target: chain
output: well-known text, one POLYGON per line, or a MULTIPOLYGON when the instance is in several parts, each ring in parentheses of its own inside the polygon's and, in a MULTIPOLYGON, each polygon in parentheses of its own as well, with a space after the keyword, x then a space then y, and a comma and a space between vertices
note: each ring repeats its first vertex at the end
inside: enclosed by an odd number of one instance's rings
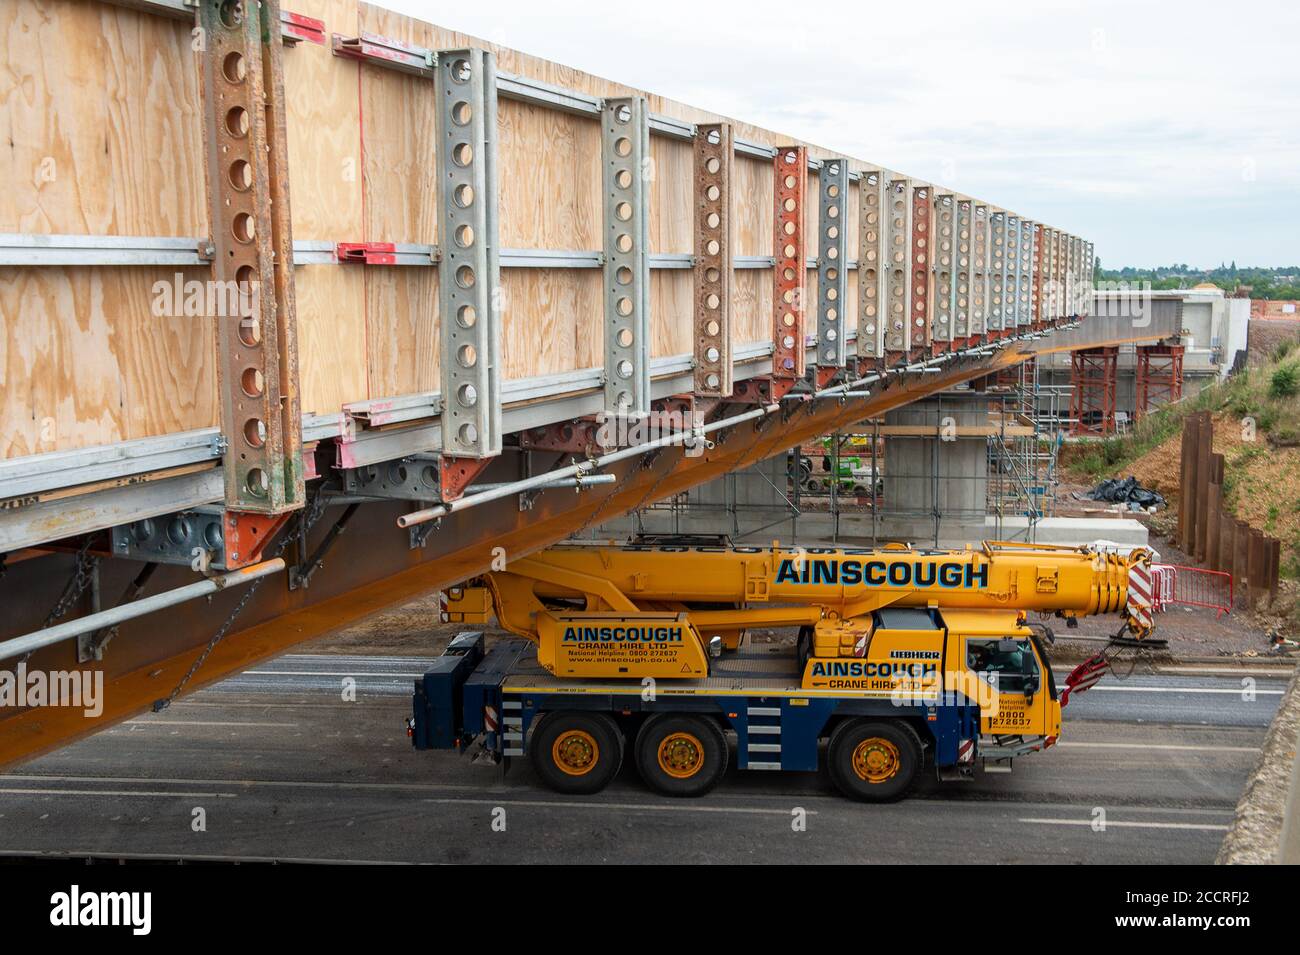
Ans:
MULTIPOLYGON (((47 629, 64 616, 80 598, 92 581, 94 572, 99 562, 99 558, 89 553, 94 535, 88 535, 76 554, 76 564, 73 574, 55 605, 42 623, 41 629, 47 629)), ((20 658, 20 663, 25 663, 35 651, 29 651, 20 658)))
POLYGON ((64 616, 91 583, 93 572, 98 563, 99 557, 88 554, 93 538, 88 536, 78 551, 76 557, 76 566, 73 574, 57 603, 47 616, 41 628, 47 628, 64 616))
MULTIPOLYGON (((172 704, 195 674, 200 669, 214 649, 227 634, 241 613, 267 578, 261 577, 249 584, 235 607, 205 646, 203 650, 167 697, 154 701, 153 712, 160 712, 172 704)), ((299 514, 300 527, 296 533, 286 533, 269 559, 281 557, 290 544, 304 534, 310 531, 325 510, 323 494, 317 493, 306 511, 299 514)))

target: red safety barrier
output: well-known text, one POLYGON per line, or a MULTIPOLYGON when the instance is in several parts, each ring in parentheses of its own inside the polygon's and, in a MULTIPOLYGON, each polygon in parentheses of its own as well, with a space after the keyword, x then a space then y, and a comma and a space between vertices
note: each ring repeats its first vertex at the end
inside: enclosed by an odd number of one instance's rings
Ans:
POLYGON ((1171 564, 1152 564, 1153 604, 1155 610, 1163 611, 1174 605, 1199 607, 1217 610, 1218 615, 1229 613, 1233 605, 1233 582, 1231 573, 1171 564))

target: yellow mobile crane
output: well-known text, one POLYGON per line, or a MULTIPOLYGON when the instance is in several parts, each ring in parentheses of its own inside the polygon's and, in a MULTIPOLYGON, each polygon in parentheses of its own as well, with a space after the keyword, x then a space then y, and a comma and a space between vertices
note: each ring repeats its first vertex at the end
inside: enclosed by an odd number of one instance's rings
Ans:
POLYGON ((1057 741, 1065 698, 1090 686, 1106 670, 1104 657, 1076 669, 1059 696, 1045 650, 1052 631, 1028 620, 1032 611, 1073 621, 1087 615, 1118 613, 1129 639, 1143 641, 1153 633, 1151 552, 990 542, 960 550, 747 547, 686 541, 555 546, 447 593, 444 618, 469 624, 491 620, 525 639, 500 643, 488 653, 481 634, 463 633, 417 685, 410 731, 417 748, 466 747, 476 739, 493 759, 529 755, 546 783, 569 794, 599 791, 616 774, 630 741, 643 779, 660 792, 693 796, 712 789, 726 769, 729 753, 724 730, 735 732, 740 768, 817 770, 822 740, 826 740, 829 773, 843 793, 869 801, 903 796, 928 762, 942 779, 968 778, 978 757, 987 767, 1008 768, 1013 757, 1046 748, 1057 741), (794 652, 765 652, 744 643, 747 629, 799 627, 794 652))

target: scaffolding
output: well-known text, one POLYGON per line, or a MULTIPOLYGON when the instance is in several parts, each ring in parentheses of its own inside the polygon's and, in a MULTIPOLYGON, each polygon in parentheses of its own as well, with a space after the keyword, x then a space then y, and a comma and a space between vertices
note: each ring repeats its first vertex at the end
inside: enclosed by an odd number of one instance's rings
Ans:
MULTIPOLYGON (((1057 456, 1067 429, 1070 386, 1041 386, 1036 362, 1031 360, 988 379, 980 386, 932 396, 921 420, 900 424, 873 418, 767 461, 635 511, 627 529, 635 533, 724 534, 738 540, 777 533, 833 543, 929 540, 936 547, 955 534, 1035 541, 1038 522, 1056 513, 1057 456), (904 440, 914 442, 909 454, 903 451, 904 440)), ((607 536, 612 530, 604 527, 596 535, 607 536)))

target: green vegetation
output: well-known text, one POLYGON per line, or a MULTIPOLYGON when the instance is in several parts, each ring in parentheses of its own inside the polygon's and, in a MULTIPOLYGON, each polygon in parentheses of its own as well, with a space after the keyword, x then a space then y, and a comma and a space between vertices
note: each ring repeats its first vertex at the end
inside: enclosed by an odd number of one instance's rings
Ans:
POLYGON ((1300 378, 1294 365, 1281 365, 1271 374, 1269 386, 1269 396, 1275 399, 1293 397, 1300 391, 1300 378))
POLYGON ((1195 269, 1184 263, 1147 269, 1127 267, 1116 270, 1102 269, 1099 260, 1094 273, 1096 281, 1150 282, 1153 290, 1187 289, 1201 283, 1209 282, 1231 293, 1242 287, 1250 288, 1250 298, 1274 300, 1300 300, 1300 266, 1288 266, 1272 268, 1258 267, 1238 267, 1235 262, 1211 270, 1195 269))
MULTIPOLYGON (((1203 411, 1229 414, 1241 421, 1243 430, 1252 428, 1261 438, 1260 444, 1245 444, 1231 454, 1242 463, 1269 452, 1269 445, 1261 439, 1268 434, 1278 443, 1294 444, 1300 432, 1300 404, 1295 400, 1300 391, 1300 365, 1293 363, 1272 363, 1262 368, 1247 369, 1223 382, 1210 385, 1194 396, 1159 409, 1143 418, 1128 433, 1081 446, 1068 465, 1071 472, 1092 482, 1121 473, 1138 459, 1182 431, 1184 419, 1190 414, 1203 411)), ((1229 474, 1225 478, 1225 493, 1233 485, 1234 479, 1229 474)), ((1289 349, 1279 349, 1284 360, 1289 354, 1289 349)))

